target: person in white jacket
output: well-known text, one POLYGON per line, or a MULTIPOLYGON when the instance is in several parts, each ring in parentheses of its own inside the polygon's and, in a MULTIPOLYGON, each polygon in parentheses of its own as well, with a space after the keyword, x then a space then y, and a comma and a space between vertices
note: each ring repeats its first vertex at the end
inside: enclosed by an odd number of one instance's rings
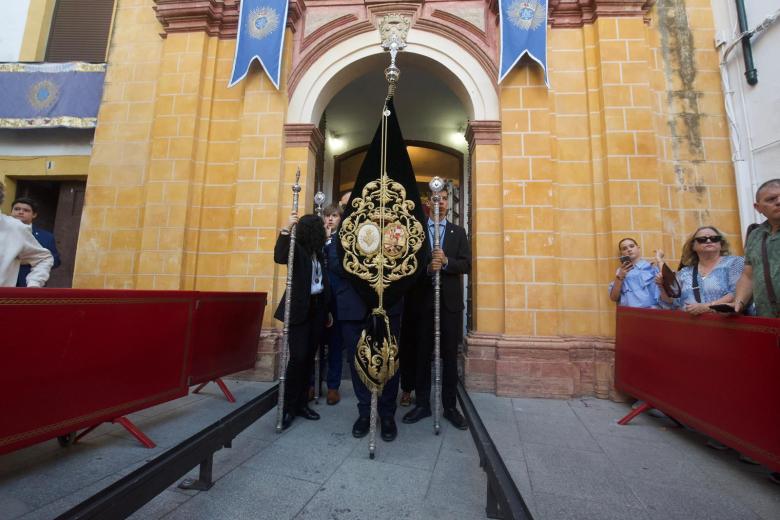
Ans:
MULTIPOLYGON (((31 271, 27 277, 27 287, 43 287, 49 276, 53 263, 53 258, 50 252, 39 244, 32 233, 31 227, 12 217, 0 213, 0 287, 15 287, 20 264, 31 264, 31 271)), ((0 205, 4 202, 4 185, 0 182, 0 205)))

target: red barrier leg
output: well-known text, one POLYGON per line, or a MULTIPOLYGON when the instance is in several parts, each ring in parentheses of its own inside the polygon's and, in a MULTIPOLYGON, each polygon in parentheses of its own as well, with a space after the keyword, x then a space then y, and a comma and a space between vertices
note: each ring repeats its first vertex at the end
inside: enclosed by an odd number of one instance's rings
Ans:
POLYGON ((128 419, 125 417, 118 417, 120 418, 113 419, 112 422, 120 424, 122 426, 132 435, 147 448, 153 448, 157 445, 150 439, 128 419))
POLYGON ((213 381, 220 387, 220 388, 228 401, 232 403, 236 403, 236 399, 221 379, 222 378, 218 378, 213 381))
POLYGON ((196 387, 196 389, 192 392, 195 394, 199 393, 201 389, 205 387, 208 383, 209 382, 205 382, 196 387))
POLYGON ((77 435, 73 441, 74 445, 76 443, 82 438, 95 429, 101 424, 99 423, 97 424, 89 427, 79 434, 77 435))
POLYGON ((641 405, 629 413, 624 417, 618 421, 618 425, 626 425, 637 416, 644 412, 653 408, 651 405, 646 402, 641 405))

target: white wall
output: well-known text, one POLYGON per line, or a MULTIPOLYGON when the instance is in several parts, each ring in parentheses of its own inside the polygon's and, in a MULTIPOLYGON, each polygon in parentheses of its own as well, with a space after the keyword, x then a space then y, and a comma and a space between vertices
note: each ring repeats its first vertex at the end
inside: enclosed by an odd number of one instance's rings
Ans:
POLYGON ((29 6, 31 0, 0 0, 0 10, 2 13, 0 16, 0 62, 17 62, 19 59, 29 6))
MULTIPOLYGON (((752 208, 755 189, 763 182, 772 178, 780 178, 780 69, 777 55, 780 50, 780 20, 776 20, 765 32, 752 38, 754 65, 758 72, 758 85, 749 86, 744 76, 745 68, 741 45, 737 44, 727 57, 723 69, 725 98, 731 109, 731 121, 732 152, 734 159, 743 231, 749 223, 764 220, 752 208)), ((722 59, 724 47, 739 34, 735 0, 712 0, 716 26, 716 40, 726 43, 720 47, 722 59)), ((780 7, 778 0, 745 0, 749 29, 753 29, 768 17, 775 14, 780 7)))

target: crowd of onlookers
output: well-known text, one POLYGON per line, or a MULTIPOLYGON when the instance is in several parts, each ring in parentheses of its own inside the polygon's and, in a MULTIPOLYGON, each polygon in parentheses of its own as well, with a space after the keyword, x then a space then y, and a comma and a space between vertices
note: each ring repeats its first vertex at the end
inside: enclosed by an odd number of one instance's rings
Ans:
MULTIPOLYGON (((652 261, 643 260, 640 244, 634 238, 623 238, 618 244, 620 263, 613 282, 609 285, 609 297, 620 305, 632 307, 664 309, 676 309, 695 315, 717 312, 775 318, 780 317, 780 310, 775 289, 780 287, 780 179, 772 179, 762 184, 756 192, 754 208, 767 219, 763 223, 751 225, 747 230, 743 257, 731 255, 728 239, 714 226, 702 226, 695 230, 684 243, 678 269, 676 274, 666 265, 662 251, 656 251, 652 261)), ((711 439, 707 444, 716 449, 727 449, 723 445, 711 439)), ((769 474, 772 480, 780 485, 780 473, 769 474)), ((740 460, 751 462, 747 457, 742 456, 740 460)))

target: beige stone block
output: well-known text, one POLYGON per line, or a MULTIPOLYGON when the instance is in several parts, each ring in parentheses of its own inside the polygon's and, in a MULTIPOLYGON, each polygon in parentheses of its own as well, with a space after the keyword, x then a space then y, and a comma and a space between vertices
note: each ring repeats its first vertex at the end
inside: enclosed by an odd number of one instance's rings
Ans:
POLYGON ((527 109, 544 109, 549 107, 549 92, 545 85, 538 87, 524 87, 522 90, 522 108, 527 109))
POLYGON ((550 146, 551 146, 549 134, 544 133, 542 134, 529 134, 523 134, 523 155, 529 157, 538 156, 545 157, 550 156, 551 151, 550 146))
POLYGON ((656 157, 628 157, 628 165, 630 172, 630 177, 633 179, 658 179, 659 172, 658 170, 659 166, 656 157))
POLYGON ((610 155, 619 155, 617 156, 633 155, 636 153, 635 138, 635 134, 632 132, 610 132, 607 136, 607 153, 610 155))
POLYGON ((602 62, 624 62, 628 60, 628 51, 627 42, 620 40, 602 40, 599 44, 599 51, 602 62))
POLYGON ((598 38, 603 40, 616 39, 618 38, 618 33, 617 18, 598 17, 593 25, 593 27, 598 31, 598 38))
MULTIPOLYGON (((534 313, 526 311, 506 311, 506 333, 514 335, 531 335, 535 334, 534 323, 534 313)), ((480 333, 485 329, 479 328, 480 333)))
POLYGON ((646 28, 641 17, 622 17, 616 19, 618 30, 618 36, 620 39, 633 40, 644 40, 646 28))
POLYGON ((552 202, 553 192, 552 183, 548 181, 530 181, 525 183, 524 184, 524 201, 526 205, 534 206, 537 205, 550 205, 552 202))
POLYGON ((551 231, 554 229, 556 220, 556 211, 551 207, 531 207, 533 222, 533 227, 534 231, 551 231))
POLYGON ((637 230, 655 230, 660 228, 661 224, 661 216, 660 209, 656 207, 635 207, 631 209, 634 228, 637 230))
POLYGON ((555 284, 560 283, 561 277, 559 263, 559 259, 551 257, 545 258, 532 258, 533 274, 533 282, 540 284, 555 284))
POLYGON ((585 68, 584 53, 582 47, 563 50, 551 50, 548 57, 550 68, 553 72, 551 75, 551 83, 556 86, 556 91, 561 85, 560 81, 566 76, 558 76, 559 73, 566 73, 574 71, 582 72, 585 68))
POLYGON ((553 175, 552 162, 549 158, 531 158, 531 178, 536 181, 547 180, 551 180, 553 175))
POLYGON ((506 157, 502 159, 503 169, 502 167, 504 182, 525 180, 530 179, 530 167, 531 163, 529 158, 510 157, 506 157))
POLYGON ((557 247, 556 244, 555 236, 547 232, 528 232, 526 235, 526 251, 529 256, 555 256, 557 247))
POLYGON ((586 94, 582 93, 571 93, 569 94, 558 94, 553 97, 554 101, 555 111, 558 113, 581 113, 588 107, 586 94))
POLYGON ((533 132, 550 132, 551 120, 550 112, 546 110, 532 110, 528 112, 530 119, 530 130, 533 132))
MULTIPOLYGON (((524 232, 506 231, 503 236, 496 237, 498 242, 497 247, 498 254, 503 254, 511 256, 521 256, 526 254, 525 245, 525 236, 524 232)), ((490 249, 488 248, 485 250, 480 249, 480 254, 489 254, 490 249)))
POLYGON ((539 309, 546 310, 556 309, 558 306, 558 286, 553 284, 528 284, 526 287, 527 303, 527 308, 535 310, 539 309))
MULTIPOLYGON (((529 129, 529 111, 520 109, 514 109, 510 110, 502 110, 502 131, 505 132, 509 131, 514 132, 527 132, 529 129)), ((503 142, 506 146, 506 141, 503 142)))
POLYGON ((599 313, 586 311, 563 311, 560 313, 561 325, 561 330, 562 334, 579 336, 590 335, 599 335, 599 313))
POLYGON ((522 107, 522 90, 518 87, 509 87, 507 82, 515 75, 519 68, 515 67, 515 68, 501 84, 499 94, 499 98, 500 106, 504 109, 518 109, 522 107))
POLYGON ((549 32, 549 44, 554 53, 564 49, 573 50, 578 50, 582 48, 584 44, 584 40, 581 28, 557 28, 558 29, 549 32))
POLYGON ((535 334, 539 336, 556 336, 560 334, 559 327, 559 313, 556 311, 534 311, 535 325, 535 334))
POLYGON ((489 284, 481 283, 475 295, 475 305, 479 308, 483 308, 502 309, 504 306, 504 284, 489 284))
POLYGON ((504 313, 503 309, 500 310, 486 309, 475 310, 474 317, 474 321, 475 329, 485 333, 500 333, 504 332, 504 313))
POLYGON ((512 310, 525 309, 525 286, 521 284, 506 284, 505 301, 505 308, 508 310, 512 310))
POLYGON ((512 232, 523 231, 532 229, 532 208, 521 206, 509 206, 504 208, 503 213, 503 228, 508 232, 512 232))
POLYGON ((567 209, 588 209, 592 207, 593 195, 593 190, 591 186, 577 186, 559 185, 557 189, 558 191, 558 203, 559 207, 567 209))
POLYGON ((622 85, 607 85, 602 87, 603 102, 605 107, 625 107, 632 106, 631 87, 622 85))
POLYGON ((501 258, 488 258, 478 257, 473 260, 472 272, 475 273, 477 284, 503 283, 503 276, 504 260, 501 258))
POLYGON ((557 158, 563 161, 586 161, 590 159, 591 148, 590 147, 590 141, 584 138, 582 139, 575 139, 559 140, 557 158))
POLYGON ((561 288, 562 295, 561 302, 564 308, 568 310, 598 310, 597 291, 606 289, 595 285, 590 286, 584 285, 563 285, 561 288))

